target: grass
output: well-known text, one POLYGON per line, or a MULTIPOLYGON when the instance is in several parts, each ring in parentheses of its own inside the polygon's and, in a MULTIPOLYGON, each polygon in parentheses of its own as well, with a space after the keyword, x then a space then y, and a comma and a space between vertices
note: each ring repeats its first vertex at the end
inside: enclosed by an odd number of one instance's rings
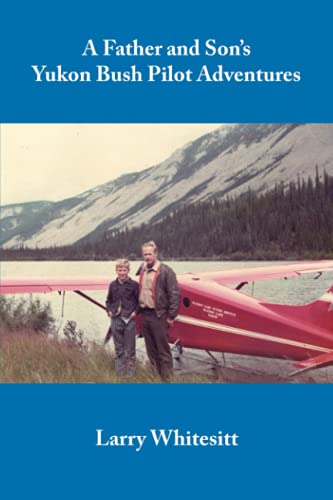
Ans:
MULTIPOLYGON (((55 338, 54 318, 50 304, 42 302, 37 298, 10 297, 0 296, 0 383, 159 383, 160 379, 145 368, 141 362, 137 361, 136 377, 128 379, 120 379, 115 376, 115 363, 113 354, 107 349, 93 342, 85 341, 84 332, 78 329, 75 321, 68 321, 63 330, 62 341, 55 338)), ((179 376, 173 378, 172 382, 211 382, 210 378, 206 376, 179 376)))
MULTIPOLYGON (((29 331, 1 333, 1 342, 0 382, 5 383, 114 383, 118 381, 114 374, 114 360, 112 355, 106 350, 101 347, 93 345, 88 349, 82 349, 67 342, 60 342, 46 336, 29 331)), ((143 373, 141 367, 138 367, 137 381, 144 382, 152 382, 151 378, 143 373)))
MULTIPOLYGON (((115 376, 115 364, 113 352, 108 348, 92 343, 81 346, 66 339, 60 341, 51 336, 30 330, 11 331, 0 327, 0 383, 116 383, 133 384, 161 383, 160 379, 147 368, 143 362, 137 360, 136 376, 132 378, 119 378, 115 376)), ((323 376, 318 380, 306 373, 291 380, 285 377, 277 375, 224 367, 220 372, 177 373, 169 382, 173 383, 282 383, 290 382, 297 383, 332 383, 332 377, 328 374, 323 376)))
MULTIPOLYGON (((129 379, 120 379, 115 376, 114 369, 114 357, 109 350, 92 343, 89 347, 82 348, 67 341, 58 341, 43 334, 32 331, 12 331, 0 330, 1 353, 0 364, 0 383, 159 383, 160 379, 151 373, 138 361, 136 376, 129 379)), ((182 377, 178 376, 171 381, 176 383, 211 382, 209 377, 202 376, 182 377)))

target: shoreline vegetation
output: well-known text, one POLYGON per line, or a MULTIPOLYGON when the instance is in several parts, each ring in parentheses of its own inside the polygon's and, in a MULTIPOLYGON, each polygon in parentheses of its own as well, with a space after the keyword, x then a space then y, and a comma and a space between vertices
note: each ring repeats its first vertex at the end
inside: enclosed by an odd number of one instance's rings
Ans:
POLYGON ((157 242, 162 260, 196 261, 239 261, 333 259, 333 178, 325 172, 320 177, 317 168, 315 177, 291 182, 286 186, 282 183, 265 192, 259 193, 250 190, 235 197, 230 197, 222 192, 212 199, 176 208, 172 212, 158 214, 150 223, 131 228, 109 229, 106 224, 100 226, 92 233, 72 245, 41 248, 33 248, 22 245, 18 248, 0 248, 0 260, 7 261, 29 260, 42 261, 103 261, 112 260, 124 255, 132 261, 141 259, 141 243, 152 239, 157 242))
POLYGON ((136 376, 131 379, 118 379, 114 373, 114 358, 112 354, 101 346, 92 344, 83 348, 77 345, 73 345, 65 340, 61 340, 29 330, 10 332, 0 329, 1 350, 0 369, 0 383, 155 383, 160 381, 148 372, 138 363, 136 376))
MULTIPOLYGON (((55 329, 55 322, 50 304, 41 302, 38 298, 21 298, 0 296, 0 383, 160 383, 160 379, 146 368, 143 362, 137 360, 136 376, 132 378, 116 378, 115 373, 115 362, 113 352, 101 345, 93 341, 86 341, 82 331, 77 329, 75 321, 68 321, 59 337, 55 329)), ((214 381, 212 376, 200 375, 174 377, 173 382, 178 383, 199 382, 210 382, 214 381)))

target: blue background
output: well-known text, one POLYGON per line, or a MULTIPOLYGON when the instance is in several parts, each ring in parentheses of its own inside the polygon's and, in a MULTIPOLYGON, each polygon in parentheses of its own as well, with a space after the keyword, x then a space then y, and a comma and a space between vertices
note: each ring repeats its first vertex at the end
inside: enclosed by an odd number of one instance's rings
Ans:
POLYGON ((2 462, 1 469, 1 489, 4 498, 144 498, 148 499, 165 498, 321 498, 330 492, 332 436, 332 392, 330 386, 261 385, 253 386, 229 385, 157 385, 53 385, 1 387, 2 404, 0 437, 2 462), (106 434, 147 434, 151 428, 176 429, 201 434, 215 434, 219 431, 239 434, 239 447, 161 448, 145 443, 139 453, 130 448, 96 447, 96 428, 104 429, 106 434))
MULTIPOLYGON (((2 7, 1 50, 1 122, 123 123, 128 122, 332 122, 332 104, 331 21, 326 2, 318 1, 308 6, 301 2, 279 1, 270 5, 253 2, 168 2, 73 2, 12 2, 2 7), (248 60, 215 60, 216 64, 223 63, 227 69, 239 68, 302 71, 302 81, 297 84, 110 84, 59 84, 39 85, 33 82, 32 64, 62 65, 84 69, 88 62, 79 56, 89 38, 115 38, 125 42, 137 38, 143 43, 190 43, 195 38, 215 38, 223 43, 236 43, 241 37, 253 47, 253 53, 248 60)), ((1 491, 5 498, 155 498, 253 497, 258 498, 317 498, 330 493, 332 434, 332 385, 210 385, 21 385, 0 387, 1 407, 0 423, 1 491), (146 434, 150 428, 177 428, 205 434, 215 434, 218 430, 240 434, 240 446, 236 448, 156 448, 147 446, 139 453, 129 449, 95 448, 96 428, 127 434, 146 434)), ((107 58, 93 58, 89 64, 112 64, 107 58)), ((203 64, 208 61, 199 59, 194 64, 203 64)))

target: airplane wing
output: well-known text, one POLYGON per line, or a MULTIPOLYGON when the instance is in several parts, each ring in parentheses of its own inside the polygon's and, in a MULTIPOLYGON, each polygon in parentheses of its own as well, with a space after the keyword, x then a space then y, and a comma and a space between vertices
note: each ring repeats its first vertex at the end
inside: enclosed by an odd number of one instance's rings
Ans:
POLYGON ((83 277, 72 277, 70 278, 37 278, 8 279, 4 278, 0 280, 0 294, 31 293, 42 293, 58 291, 95 290, 107 290, 112 278, 90 277, 85 278, 83 277))
MULTIPOLYGON (((212 281, 221 284, 241 283, 260 280, 298 276, 305 273, 319 273, 327 271, 333 271, 333 260, 327 261, 310 261, 286 264, 252 267, 254 268, 242 268, 227 270, 197 273, 188 273, 179 275, 178 278, 180 282, 196 280, 212 281)), ((103 278, 97 277, 46 278, 33 278, 11 279, 2 278, 0 282, 0 294, 31 293, 44 293, 56 291, 95 290, 106 290, 114 277, 103 278)))
POLYGON ((227 270, 198 273, 188 273, 185 275, 187 279, 198 280, 206 280, 216 282, 220 284, 243 283, 254 281, 281 278, 286 278, 300 275, 306 273, 321 273, 327 271, 333 271, 333 260, 327 260, 325 261, 309 261, 286 264, 279 264, 275 265, 261 266, 250 268, 227 269, 227 270))

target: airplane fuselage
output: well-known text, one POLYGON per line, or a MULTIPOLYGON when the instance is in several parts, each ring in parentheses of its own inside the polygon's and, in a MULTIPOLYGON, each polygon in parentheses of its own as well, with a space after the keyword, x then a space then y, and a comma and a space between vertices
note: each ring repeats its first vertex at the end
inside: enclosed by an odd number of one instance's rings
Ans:
POLYGON ((179 314, 175 323, 169 334, 171 342, 176 342, 185 347, 196 348, 224 352, 299 360, 327 353, 333 352, 333 311, 328 313, 329 305, 323 301, 315 302, 316 306, 289 306, 268 304, 246 294, 217 283, 197 279, 189 277, 180 277, 181 299, 179 314), (318 315, 326 314, 331 325, 331 329, 319 325, 319 317, 317 321, 314 312, 318 315))

